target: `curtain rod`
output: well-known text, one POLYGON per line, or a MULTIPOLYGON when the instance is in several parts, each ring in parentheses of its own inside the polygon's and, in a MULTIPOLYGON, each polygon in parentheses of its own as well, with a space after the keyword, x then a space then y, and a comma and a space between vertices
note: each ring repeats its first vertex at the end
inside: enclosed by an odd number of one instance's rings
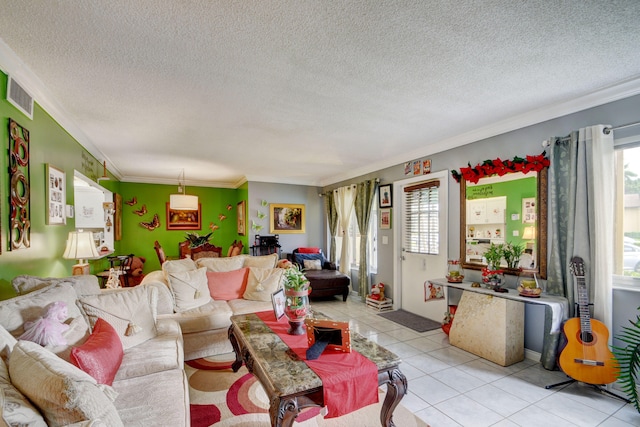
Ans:
POLYGON ((634 123, 630 123, 623 125, 615 127, 606 127, 602 130, 604 134, 608 134, 612 131, 626 128, 640 125, 640 122, 632 122, 634 123))
MULTIPOLYGON (((634 123, 629 123, 627 124, 614 127, 608 126, 603 128, 603 133, 607 135, 611 133, 611 131, 628 128, 631 127, 640 125, 640 122, 632 122, 634 123)), ((547 147, 550 146, 550 140, 545 140, 541 143, 543 147, 547 147)), ((559 139, 560 142, 566 141, 570 139, 570 135, 559 139)))

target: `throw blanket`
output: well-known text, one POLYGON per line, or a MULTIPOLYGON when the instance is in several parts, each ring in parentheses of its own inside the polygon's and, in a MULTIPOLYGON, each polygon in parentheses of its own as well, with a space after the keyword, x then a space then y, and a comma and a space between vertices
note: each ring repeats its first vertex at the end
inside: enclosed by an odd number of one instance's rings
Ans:
POLYGON ((291 335, 287 333, 289 326, 286 315, 277 320, 272 311, 255 313, 275 333, 321 378, 323 385, 324 401, 328 411, 327 418, 338 417, 361 408, 378 402, 378 370, 375 364, 355 350, 350 353, 345 353, 333 350, 325 350, 318 360, 306 360, 306 353, 308 344, 306 335, 291 335))

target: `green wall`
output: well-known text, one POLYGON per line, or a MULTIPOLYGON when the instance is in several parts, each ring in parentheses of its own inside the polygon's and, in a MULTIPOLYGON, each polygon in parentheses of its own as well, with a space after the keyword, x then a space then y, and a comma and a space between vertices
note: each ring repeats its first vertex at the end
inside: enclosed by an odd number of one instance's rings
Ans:
POLYGON ((34 120, 29 119, 10 104, 6 99, 7 76, 0 71, 0 139, 3 148, 0 157, 0 250, 0 300, 14 295, 10 282, 14 276, 21 274, 62 277, 70 274, 71 268, 75 261, 62 259, 68 232, 74 229, 74 219, 68 219, 66 225, 45 225, 45 164, 48 163, 66 172, 66 180, 67 204, 73 203, 73 173, 75 169, 90 177, 102 176, 102 165, 93 157, 38 105, 34 105, 34 120), (13 119, 30 132, 30 215, 31 226, 30 237, 31 248, 9 251, 9 211, 8 146, 9 141, 8 128, 9 117, 13 119))
MULTIPOLYGON (((7 76, 0 72, 0 117, 2 121, 0 136, 4 148, 0 157, 0 230, 0 300, 15 296, 10 284, 12 278, 23 273, 44 277, 67 277, 76 261, 62 259, 68 233, 76 228, 74 218, 68 218, 66 225, 45 225, 45 164, 48 163, 66 172, 66 204, 73 204, 73 171, 77 170, 95 180, 103 174, 102 163, 90 154, 38 105, 34 105, 34 120, 29 119, 6 101, 7 76), (9 252, 9 211, 8 154, 8 121, 10 117, 30 131, 30 177, 31 247, 9 252)), ((99 182, 102 186, 115 193, 121 194, 124 201, 137 197, 139 203, 135 206, 129 206, 123 203, 122 228, 123 240, 115 242, 115 254, 133 253, 146 258, 145 273, 160 268, 154 248, 154 241, 158 240, 169 257, 178 256, 178 242, 184 240, 186 231, 166 230, 166 211, 165 204, 169 199, 169 195, 177 191, 178 186, 120 182, 113 179, 99 182), (158 213, 161 226, 151 232, 139 225, 140 221, 151 222, 154 213, 158 213), (142 217, 132 212, 140 207, 146 205, 148 213, 142 217)), ((247 253, 248 236, 237 236, 236 208, 239 201, 248 199, 248 187, 246 183, 237 190, 200 187, 188 187, 188 193, 199 196, 202 207, 202 220, 201 229, 191 231, 201 234, 210 232, 209 225, 213 223, 219 226, 210 241, 217 246, 222 246, 224 256, 234 240, 238 239, 243 241, 247 253), (225 215, 227 219, 221 220, 219 214, 225 215)), ((90 262, 92 274, 108 268, 108 262, 103 259, 90 262)))
MULTIPOLYGON (((237 234, 237 202, 241 200, 242 190, 188 186, 187 191, 188 195, 198 195, 201 206, 201 228, 197 230, 167 230, 166 204, 169 200, 169 195, 177 193, 177 185, 143 184, 120 182, 118 192, 123 198, 123 211, 122 215, 123 239, 116 247, 120 254, 132 253, 146 258, 144 273, 159 269, 160 265, 154 249, 154 244, 156 240, 160 243, 168 257, 178 257, 178 243, 184 241, 187 231, 202 235, 211 232, 210 224, 219 226, 213 233, 210 240, 212 244, 222 247, 224 257, 234 240, 243 238, 237 234), (155 213, 159 215, 160 227, 150 231, 140 225, 140 221, 151 222, 155 213), (147 214, 140 216, 133 212, 141 209, 142 205, 146 205, 147 214), (138 199, 136 206, 129 206, 125 202, 134 198, 138 199), (226 219, 219 219, 222 214, 226 219)), ((246 235, 244 243, 246 248, 246 235)))

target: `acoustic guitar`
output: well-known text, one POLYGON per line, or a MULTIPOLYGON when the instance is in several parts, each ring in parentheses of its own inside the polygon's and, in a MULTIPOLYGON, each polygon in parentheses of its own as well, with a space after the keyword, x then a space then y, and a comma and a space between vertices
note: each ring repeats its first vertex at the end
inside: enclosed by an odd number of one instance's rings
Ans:
POLYGON ((588 294, 584 276, 584 263, 581 257, 574 256, 571 261, 571 270, 577 281, 579 316, 566 321, 563 327, 564 335, 566 339, 566 345, 561 351, 559 358, 559 364, 563 372, 575 380, 589 384, 600 385, 611 383, 617 379, 619 369, 618 364, 608 346, 609 331, 605 325, 598 320, 590 318, 588 294))

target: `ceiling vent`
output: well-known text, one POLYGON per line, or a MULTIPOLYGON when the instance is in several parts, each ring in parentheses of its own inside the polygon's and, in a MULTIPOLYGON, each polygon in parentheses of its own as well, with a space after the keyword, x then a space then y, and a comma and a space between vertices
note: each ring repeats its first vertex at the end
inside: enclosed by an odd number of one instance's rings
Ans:
POLYGON ((33 120, 33 107, 34 103, 33 98, 19 83, 10 76, 9 75, 7 90, 7 100, 23 113, 33 120))

